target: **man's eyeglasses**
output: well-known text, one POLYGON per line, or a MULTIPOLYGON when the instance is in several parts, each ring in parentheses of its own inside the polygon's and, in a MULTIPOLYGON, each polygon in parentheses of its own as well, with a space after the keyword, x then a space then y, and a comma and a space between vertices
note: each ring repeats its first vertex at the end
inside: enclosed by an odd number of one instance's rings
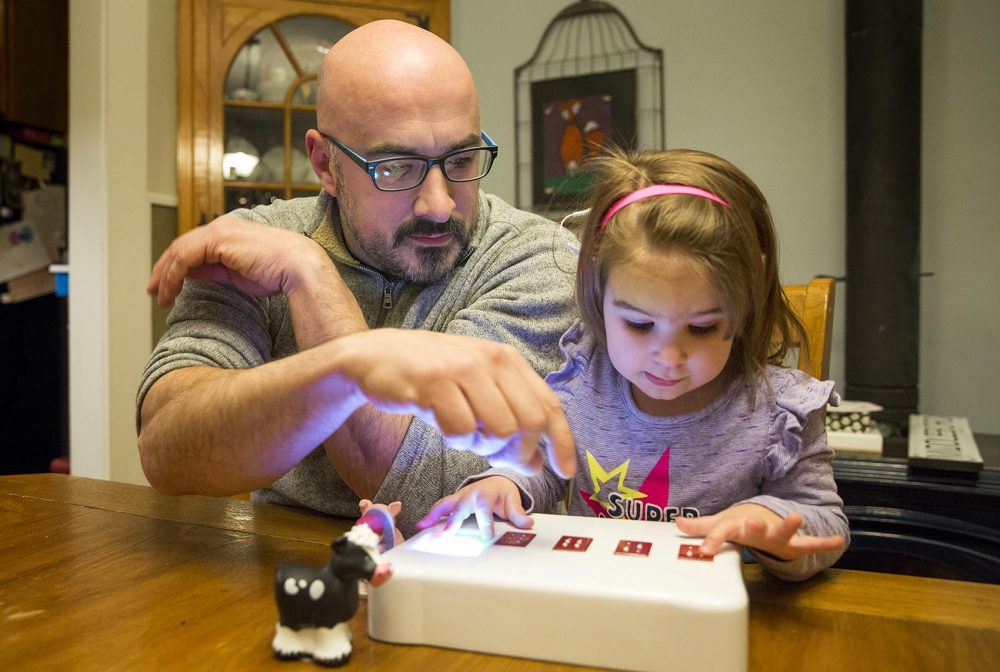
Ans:
POLYGON ((370 175, 375 187, 382 191, 401 191, 415 188, 423 182, 432 166, 439 165, 445 177, 452 182, 466 182, 478 180, 487 175, 498 152, 498 146, 484 130, 480 134, 487 146, 455 150, 434 158, 415 156, 393 157, 371 161, 366 159, 336 138, 320 131, 321 135, 340 149, 355 163, 370 175))

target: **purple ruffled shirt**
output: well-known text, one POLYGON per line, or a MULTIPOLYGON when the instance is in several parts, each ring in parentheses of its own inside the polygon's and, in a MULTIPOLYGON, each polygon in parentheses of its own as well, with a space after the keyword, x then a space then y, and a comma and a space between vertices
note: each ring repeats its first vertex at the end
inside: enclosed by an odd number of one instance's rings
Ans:
MULTIPOLYGON (((738 503, 757 503, 783 516, 793 511, 803 515, 802 535, 850 535, 832 473, 833 452, 827 445, 824 423, 825 407, 840 402, 832 381, 819 381, 798 370, 769 367, 757 381, 753 404, 746 383, 737 379, 709 406, 684 416, 654 417, 637 409, 627 380, 615 370, 604 349, 579 322, 562 337, 561 347, 566 359, 563 367, 546 378, 562 401, 576 442, 578 465, 566 507, 571 515, 670 521, 679 516, 711 515, 738 503)), ((528 478, 506 469, 493 469, 487 474, 503 474, 519 485, 527 509, 548 513, 566 498, 568 484, 547 468, 540 477, 528 478)), ((783 561, 757 553, 758 560, 777 576, 800 581, 835 563, 843 550, 783 561)))

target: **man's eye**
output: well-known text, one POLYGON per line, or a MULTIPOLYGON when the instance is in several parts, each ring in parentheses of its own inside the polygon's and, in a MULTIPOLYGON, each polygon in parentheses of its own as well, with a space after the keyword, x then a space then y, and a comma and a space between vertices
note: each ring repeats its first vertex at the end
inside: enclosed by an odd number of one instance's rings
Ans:
POLYGON ((697 336, 703 336, 715 333, 718 329, 718 323, 714 323, 710 325, 689 325, 689 332, 697 336))
POLYGON ((473 160, 469 155, 458 155, 448 159, 448 163, 450 168, 461 170, 470 166, 473 160))
POLYGON ((480 167, 477 161, 470 153, 454 155, 446 160, 446 174, 451 177, 458 178, 472 177, 480 167))
POLYGON ((413 169, 413 165, 409 162, 391 162, 381 164, 377 167, 377 171, 380 178, 394 180, 399 179, 405 176, 413 169))

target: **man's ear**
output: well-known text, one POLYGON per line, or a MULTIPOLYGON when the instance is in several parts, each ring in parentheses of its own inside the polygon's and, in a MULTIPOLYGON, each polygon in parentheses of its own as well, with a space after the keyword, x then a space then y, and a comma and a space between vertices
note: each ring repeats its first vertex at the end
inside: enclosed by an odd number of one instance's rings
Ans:
POLYGON ((305 141, 307 153, 314 172, 319 179, 323 189, 332 196, 336 198, 336 181, 332 169, 332 159, 328 142, 316 129, 310 129, 306 135, 305 141))

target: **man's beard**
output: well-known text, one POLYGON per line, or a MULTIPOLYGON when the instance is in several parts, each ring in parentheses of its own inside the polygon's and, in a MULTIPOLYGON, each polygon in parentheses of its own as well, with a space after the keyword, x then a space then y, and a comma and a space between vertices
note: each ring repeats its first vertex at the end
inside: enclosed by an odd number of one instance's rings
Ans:
POLYGON ((354 223, 355 203, 344 189, 338 165, 334 165, 341 224, 361 247, 368 263, 377 270, 390 277, 421 284, 433 283, 451 272, 468 247, 473 227, 467 227, 462 217, 454 215, 444 222, 436 222, 425 219, 412 219, 405 222, 397 229, 390 244, 378 236, 369 235, 357 228, 354 223), (432 236, 451 233, 452 239, 444 246, 416 246, 412 253, 407 249, 410 236, 432 236))
POLYGON ((385 270, 406 281, 429 284, 450 273, 469 245, 469 232, 462 217, 454 215, 445 222, 439 223, 424 219, 408 220, 397 230, 390 253, 396 267, 393 271, 385 270), (452 239, 444 246, 419 246, 415 248, 417 262, 404 269, 399 267, 406 265, 403 250, 410 236, 431 236, 450 233, 452 239))

